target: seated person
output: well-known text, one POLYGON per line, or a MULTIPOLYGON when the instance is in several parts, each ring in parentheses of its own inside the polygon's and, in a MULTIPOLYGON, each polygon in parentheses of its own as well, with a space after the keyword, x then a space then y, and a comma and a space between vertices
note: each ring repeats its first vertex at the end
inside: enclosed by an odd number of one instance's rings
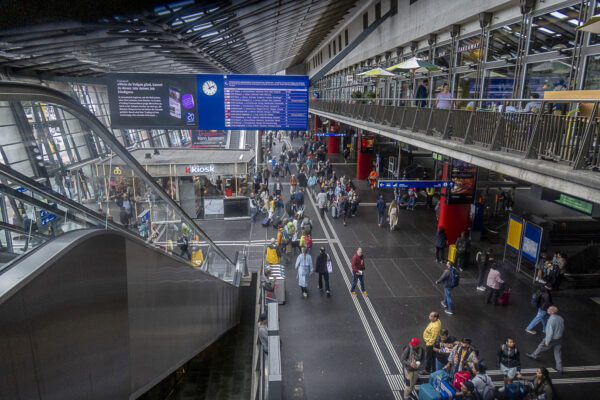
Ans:
POLYGON ((540 101, 536 101, 540 98, 538 93, 531 93, 530 98, 533 101, 528 102, 525 107, 523 111, 530 113, 535 112, 541 109, 542 104, 540 101))

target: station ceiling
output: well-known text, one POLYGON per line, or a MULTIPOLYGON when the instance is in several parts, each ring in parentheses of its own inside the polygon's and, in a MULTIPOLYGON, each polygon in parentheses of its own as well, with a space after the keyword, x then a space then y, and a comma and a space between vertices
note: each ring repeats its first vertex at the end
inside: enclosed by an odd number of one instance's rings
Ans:
POLYGON ((33 74, 67 76, 101 76, 110 72, 197 73, 230 73, 271 74, 301 63, 357 2, 356 0, 297 0, 197 1, 191 0, 168 3, 139 0, 66 1, 62 0, 0 0, 0 69, 8 69, 15 74, 33 74))

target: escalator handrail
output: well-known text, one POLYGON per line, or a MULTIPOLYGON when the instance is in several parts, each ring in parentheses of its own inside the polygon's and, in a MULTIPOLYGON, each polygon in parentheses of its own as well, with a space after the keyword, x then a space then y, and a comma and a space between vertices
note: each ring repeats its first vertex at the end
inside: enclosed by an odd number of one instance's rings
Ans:
POLYGON ((182 209, 155 181, 152 177, 118 141, 114 135, 87 109, 76 100, 60 91, 43 86, 27 83, 4 81, 0 81, 0 101, 45 101, 66 107, 67 111, 87 124, 89 128, 103 140, 113 152, 125 162, 158 196, 176 211, 189 227, 198 232, 215 250, 222 257, 234 267, 236 266, 231 260, 182 209))

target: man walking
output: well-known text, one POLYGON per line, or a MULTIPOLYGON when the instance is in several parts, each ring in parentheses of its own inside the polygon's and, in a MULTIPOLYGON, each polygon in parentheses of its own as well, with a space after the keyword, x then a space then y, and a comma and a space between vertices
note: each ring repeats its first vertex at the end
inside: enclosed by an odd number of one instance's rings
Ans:
POLYGON ((322 280, 324 280, 327 297, 330 297, 329 274, 329 266, 331 265, 331 261, 329 256, 326 252, 324 247, 320 247, 320 253, 317 257, 315 271, 319 274, 318 281, 318 286, 321 293, 323 289, 322 280))
POLYGON ((436 340, 440 332, 441 328, 441 322, 439 319, 439 313, 435 312, 431 312, 429 315, 429 323, 424 331, 423 336, 426 347, 425 354, 425 370, 428 372, 435 372, 435 353, 433 349, 436 340))
POLYGON ((487 268, 490 264, 494 262, 493 249, 490 248, 484 251, 479 251, 476 256, 476 260, 478 268, 478 275, 477 290, 481 291, 485 291, 486 289, 484 285, 485 275, 487 268))
POLYGON ((460 237, 457 239, 455 244, 456 248, 456 265, 459 271, 463 271, 463 269, 467 267, 468 255, 468 249, 469 243, 466 232, 462 232, 460 237))
POLYGON ((530 334, 535 335, 537 332, 533 330, 541 321, 542 325, 543 331, 546 331, 546 327, 548 319, 547 309, 554 304, 552 302, 551 291, 551 287, 548 283, 537 293, 537 303, 536 303, 538 310, 536 316, 534 317, 526 328, 525 331, 530 334))
POLYGON ((352 259, 353 281, 350 291, 352 295, 357 295, 355 289, 358 281, 360 280, 360 283, 362 290, 363 295, 368 295, 365 289, 364 280, 364 272, 365 268, 364 259, 362 248, 358 248, 357 252, 355 254, 352 259))
POLYGON ((386 205, 384 198, 383 200, 383 195, 379 195, 379 198, 377 202, 376 201, 376 205, 378 216, 378 225, 381 229, 383 222, 383 221, 386 205))
POLYGON ((550 316, 545 329, 546 333, 545 337, 533 353, 526 353, 527 357, 537 360, 541 352, 545 352, 551 348, 554 350, 554 354, 556 366, 556 371, 561 374, 563 373, 562 361, 561 356, 562 338, 564 331, 564 319, 558 314, 558 308, 555 306, 550 306, 547 311, 550 316))
POLYGON ((448 260, 446 264, 447 268, 436 282, 438 284, 444 281, 444 298, 441 302, 441 305, 445 308, 445 312, 450 315, 454 314, 453 313, 453 307, 452 303, 451 294, 452 289, 458 286, 460 277, 459 274, 454 265, 455 264, 448 260))
POLYGON ((327 207, 327 195, 324 188, 319 193, 316 198, 317 202, 317 203, 321 217, 325 218, 325 214, 327 207))
POLYGON ((401 357, 401 362, 404 368, 405 376, 408 383, 404 391, 404 399, 409 400, 412 391, 418 380, 419 375, 419 371, 424 360, 424 353, 422 347, 419 346, 420 342, 418 338, 413 337, 410 341, 408 346, 405 347, 401 357))

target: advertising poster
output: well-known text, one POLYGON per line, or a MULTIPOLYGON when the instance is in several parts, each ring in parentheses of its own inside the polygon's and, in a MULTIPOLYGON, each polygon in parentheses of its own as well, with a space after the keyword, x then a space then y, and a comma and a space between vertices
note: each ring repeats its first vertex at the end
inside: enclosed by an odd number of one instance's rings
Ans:
POLYGON ((195 75, 157 74, 132 74, 109 74, 106 78, 112 127, 122 129, 150 128, 179 129, 194 127, 198 126, 198 118, 195 75))
POLYGON ((539 254, 540 246, 542 238, 542 228, 526 221, 524 230, 522 248, 522 256, 533 263, 537 263, 539 254))
POLYGON ((511 248, 517 252, 519 252, 521 244, 521 239, 523 227, 523 220, 518 217, 511 215, 509 218, 507 239, 506 244, 511 248))
POLYGON ((470 204, 474 202, 475 198, 477 174, 477 166, 471 164, 463 161, 454 159, 452 164, 451 179, 454 183, 454 187, 451 188, 449 197, 447 196, 449 204, 470 204))
POLYGON ((214 130, 194 130, 191 134, 191 147, 198 148, 224 148, 226 144, 227 140, 227 132, 214 130))

